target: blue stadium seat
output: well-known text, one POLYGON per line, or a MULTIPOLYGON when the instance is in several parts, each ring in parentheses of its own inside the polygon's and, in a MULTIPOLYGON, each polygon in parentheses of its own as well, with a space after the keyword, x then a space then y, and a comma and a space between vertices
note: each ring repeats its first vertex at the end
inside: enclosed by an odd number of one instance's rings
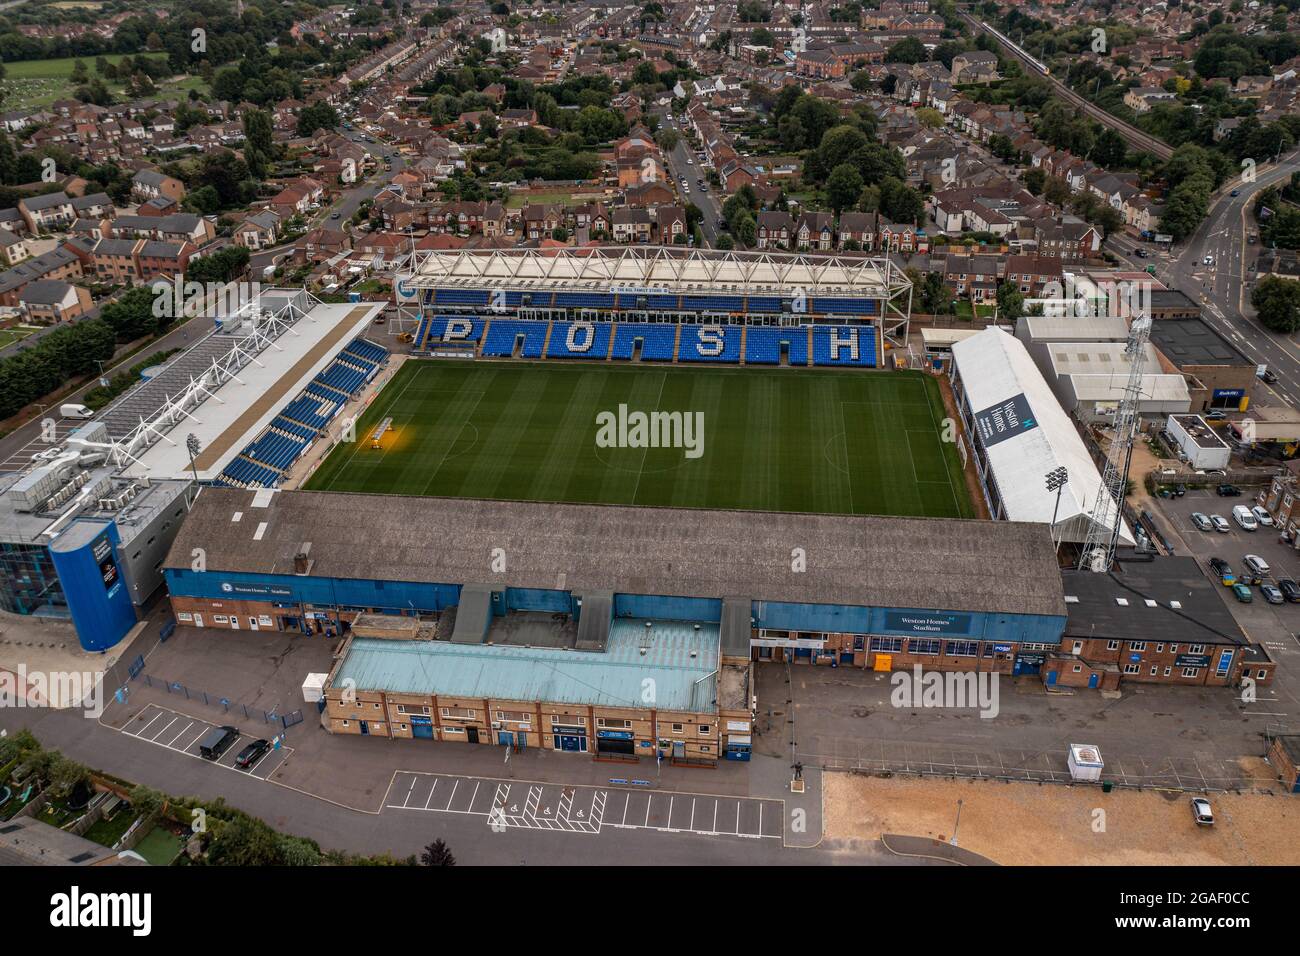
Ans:
POLYGON ((794 366, 806 366, 808 357, 807 336, 807 326, 778 328, 751 326, 746 330, 745 341, 745 360, 747 364, 761 364, 776 365, 780 363, 782 343, 788 343, 789 365, 794 366))
POLYGON ((612 358, 616 360, 632 360, 637 338, 642 340, 641 361, 672 361, 675 346, 676 326, 656 323, 626 323, 617 325, 615 331, 612 358))
POLYGON ((281 413, 284 417, 319 430, 325 427, 338 409, 337 397, 323 399, 311 393, 310 385, 307 390, 308 394, 304 394, 285 407, 281 413), (328 414, 322 414, 321 410, 323 403, 328 403, 328 414))
POLYGON ((876 367, 876 331, 873 325, 839 326, 818 325, 813 327, 813 365, 825 366, 876 367), (857 359, 853 358, 850 344, 841 344, 834 353, 831 346, 833 337, 844 343, 856 338, 857 348, 857 359))
POLYGON ((777 296, 748 296, 746 300, 746 312, 751 313, 779 313, 781 309, 781 299, 777 296))
POLYGON ((344 350, 343 355, 371 368, 384 364, 388 360, 389 352, 385 348, 362 338, 356 338, 344 350))
POLYGON ((862 297, 820 297, 810 300, 809 311, 814 314, 825 314, 845 316, 868 316, 876 314, 876 300, 862 297))
POLYGON ((609 350, 610 338, 613 327, 611 323, 590 323, 591 331, 581 330, 573 334, 577 344, 588 343, 588 347, 582 351, 568 349, 569 330, 577 323, 565 322, 554 322, 546 353, 548 358, 572 358, 605 359, 609 350))
POLYGON ((437 289, 432 302, 436 305, 487 306, 488 302, 488 292, 484 290, 452 289, 437 289))
POLYGON ((482 336, 485 325, 485 319, 477 317, 461 316, 436 315, 429 318, 429 335, 425 346, 441 341, 468 342, 478 342, 482 336), (447 339, 447 332, 448 324, 453 320, 459 323, 455 328, 462 331, 465 327, 465 323, 469 323, 469 333, 464 336, 458 336, 453 339, 447 339))
POLYGON ((702 311, 736 313, 743 311, 744 301, 743 296, 727 295, 687 295, 682 297, 682 309, 692 311, 702 311))
POLYGON ((311 441, 319 434, 318 430, 309 427, 292 421, 281 415, 272 420, 271 427, 293 434, 305 441, 311 441))
POLYGON ((613 309, 615 304, 615 296, 609 293, 557 292, 554 297, 554 308, 582 308, 608 310, 613 309))
POLYGON ((647 308, 654 310, 664 310, 675 311, 679 309, 679 297, 675 295, 653 294, 647 296, 647 308))
POLYGON ((531 358, 541 358, 548 322, 511 319, 492 319, 481 352, 484 356, 501 356, 508 357, 512 355, 517 337, 522 334, 525 338, 520 357, 531 358))
POLYGON ((738 363, 740 358, 742 327, 738 325, 707 326, 703 325, 682 324, 678 349, 678 361, 710 362, 719 363, 738 363), (722 350, 715 355, 717 336, 714 332, 722 335, 722 350))

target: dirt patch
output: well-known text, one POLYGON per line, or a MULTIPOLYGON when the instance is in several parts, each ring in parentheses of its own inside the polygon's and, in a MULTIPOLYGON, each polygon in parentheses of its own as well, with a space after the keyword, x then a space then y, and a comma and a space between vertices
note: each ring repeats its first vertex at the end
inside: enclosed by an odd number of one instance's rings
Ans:
MULTIPOLYGON (((1217 821, 1213 828, 1198 827, 1192 820, 1187 793, 1117 790, 1107 795, 1094 787, 908 778, 880 778, 827 772, 825 780, 825 836, 831 839, 876 839, 887 832, 947 840, 952 836, 959 798, 962 802, 958 845, 1004 865, 1295 865, 1300 863, 1300 844, 1290 837, 1300 825, 1300 800, 1283 793, 1210 795, 1217 821)), ((1271 781, 1273 773, 1260 761, 1259 776, 1271 781)))

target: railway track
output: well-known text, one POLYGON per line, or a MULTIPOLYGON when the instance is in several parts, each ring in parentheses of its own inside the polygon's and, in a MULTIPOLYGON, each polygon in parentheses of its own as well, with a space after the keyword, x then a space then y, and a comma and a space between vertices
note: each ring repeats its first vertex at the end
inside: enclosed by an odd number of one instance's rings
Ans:
POLYGON ((1002 34, 968 13, 960 14, 974 29, 989 33, 1007 51, 1028 67, 1033 73, 1047 80, 1052 85, 1057 96, 1074 107, 1121 135, 1129 145, 1152 154, 1162 161, 1169 160, 1173 151, 1169 145, 1120 119, 1076 93, 1059 80, 1051 76, 1042 63, 1032 57, 1002 34))

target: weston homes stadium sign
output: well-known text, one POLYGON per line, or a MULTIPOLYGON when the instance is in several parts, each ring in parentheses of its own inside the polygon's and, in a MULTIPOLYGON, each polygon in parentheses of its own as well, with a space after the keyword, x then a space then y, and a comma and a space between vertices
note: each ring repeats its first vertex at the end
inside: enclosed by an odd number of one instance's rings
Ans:
POLYGON ((996 404, 976 412, 974 416, 975 426, 984 447, 987 448, 1037 427, 1037 422, 1023 392, 996 404))
POLYGON ((921 635, 948 635, 957 634, 964 635, 970 633, 971 615, 959 613, 909 611, 887 611, 885 617, 885 626, 890 631, 921 635))

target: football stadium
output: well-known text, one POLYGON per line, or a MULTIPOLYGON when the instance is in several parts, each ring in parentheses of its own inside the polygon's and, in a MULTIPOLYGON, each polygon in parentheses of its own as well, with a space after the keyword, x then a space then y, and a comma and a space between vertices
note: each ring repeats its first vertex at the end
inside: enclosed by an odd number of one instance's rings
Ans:
POLYGON ((69 437, 67 459, 21 480, 8 495, 23 523, 12 556, 63 593, 88 647, 111 646, 131 629, 158 576, 179 626, 216 637, 223 630, 282 631, 336 642, 330 674, 302 675, 320 688, 321 726, 334 733, 592 753, 603 759, 664 759, 702 764, 749 759, 758 661, 885 670, 913 667, 1048 675, 1068 618, 1040 469, 1059 464, 1072 476, 1060 510, 1083 531, 1088 514, 1075 499, 1100 481, 1078 438, 1051 414, 1049 394, 1004 331, 985 329, 946 367, 905 367, 911 284, 887 259, 639 248, 422 252, 394 287, 400 320, 382 322, 384 303, 327 303, 295 290, 264 292, 258 305, 218 319, 214 331, 69 437), (104 586, 121 568, 129 587, 104 614, 104 586), (97 460, 106 477, 88 490, 83 470, 97 460), (166 490, 166 510, 143 507, 166 490))

